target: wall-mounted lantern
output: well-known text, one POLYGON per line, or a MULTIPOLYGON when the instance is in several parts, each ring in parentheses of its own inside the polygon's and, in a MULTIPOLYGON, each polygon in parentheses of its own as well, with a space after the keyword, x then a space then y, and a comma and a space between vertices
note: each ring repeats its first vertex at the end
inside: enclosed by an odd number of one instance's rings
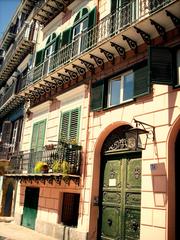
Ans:
POLYGON ((135 119, 133 119, 134 123, 135 123, 135 127, 130 128, 126 133, 127 145, 129 149, 134 150, 145 150, 147 145, 147 140, 149 139, 153 139, 151 140, 155 141, 155 127, 151 125, 145 123, 137 120, 135 119))

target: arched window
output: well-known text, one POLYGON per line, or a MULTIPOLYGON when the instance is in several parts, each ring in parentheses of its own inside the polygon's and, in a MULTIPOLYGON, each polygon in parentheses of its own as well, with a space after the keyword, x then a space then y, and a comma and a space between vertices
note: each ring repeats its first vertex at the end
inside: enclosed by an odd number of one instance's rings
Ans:
POLYGON ((55 52, 56 43, 55 39, 56 41, 56 34, 54 33, 52 33, 49 37, 46 43, 45 50, 45 59, 47 58, 55 52))
POLYGON ((83 33, 88 30, 88 9, 86 8, 82 8, 78 13, 75 18, 72 34, 73 46, 73 57, 81 52, 86 49, 87 44, 87 40, 85 36, 83 36, 83 33))

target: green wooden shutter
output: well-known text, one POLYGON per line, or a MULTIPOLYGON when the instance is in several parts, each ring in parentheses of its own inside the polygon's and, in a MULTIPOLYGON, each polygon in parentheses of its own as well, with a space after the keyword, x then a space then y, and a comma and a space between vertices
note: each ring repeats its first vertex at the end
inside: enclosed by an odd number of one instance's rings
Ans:
POLYGON ((41 50, 36 53, 35 67, 36 66, 37 66, 41 64, 43 62, 44 58, 44 49, 41 50))
POLYGON ((80 114, 80 108, 78 108, 71 111, 70 123, 70 127, 69 138, 72 142, 73 141, 77 142, 78 140, 79 130, 78 132, 79 128, 80 114))
POLYGON ((56 39, 55 52, 57 52, 59 50, 60 46, 61 38, 61 34, 59 35, 58 36, 56 39))
POLYGON ((150 91, 150 86, 149 79, 148 68, 146 65, 145 67, 138 69, 134 71, 134 97, 138 97, 149 93, 150 91))
POLYGON ((121 5, 119 6, 123 7, 130 3, 130 1, 128 0, 121 0, 121 5))
POLYGON ((35 123, 33 127, 32 137, 31 144, 31 149, 32 149, 36 150, 36 146, 38 134, 38 123, 35 123))
POLYGON ((71 141, 73 140, 78 141, 79 130, 80 112, 80 108, 77 108, 70 111, 66 112, 65 111, 62 115, 60 135, 60 140, 65 141, 71 141))
POLYGON ((36 146, 37 151, 41 151, 43 147, 44 143, 45 129, 46 125, 46 121, 44 121, 46 120, 42 121, 39 123, 38 135, 37 144, 37 148, 36 146))
POLYGON ((163 47, 150 47, 149 50, 149 61, 150 75, 150 79, 152 83, 161 84, 171 85, 173 84, 172 71, 172 54, 169 48, 163 47))
POLYGON ((61 123, 61 129, 60 136, 60 140, 64 141, 68 140, 68 136, 69 132, 68 134, 69 128, 69 124, 70 112, 66 112, 62 114, 61 123))
POLYGON ((116 10, 117 6, 117 0, 111 0, 111 12, 114 12, 116 10))
POLYGON ((2 142, 5 143, 10 143, 11 138, 12 126, 12 122, 10 121, 4 121, 2 128, 2 142))
POLYGON ((46 126, 46 120, 45 120, 38 122, 34 124, 33 129, 31 144, 31 149, 34 149, 34 151, 38 151, 42 150, 44 143, 45 130, 46 126))
POLYGON ((93 84, 92 83, 91 96, 91 109, 92 111, 96 111, 101 109, 103 108, 104 100, 104 80, 97 82, 93 84))
POLYGON ((69 28, 65 30, 62 34, 62 38, 61 47, 63 47, 65 45, 69 44, 72 40, 72 28, 69 28))
POLYGON ((89 12, 88 21, 88 29, 90 29, 95 25, 96 21, 96 8, 92 9, 90 13, 89 12))

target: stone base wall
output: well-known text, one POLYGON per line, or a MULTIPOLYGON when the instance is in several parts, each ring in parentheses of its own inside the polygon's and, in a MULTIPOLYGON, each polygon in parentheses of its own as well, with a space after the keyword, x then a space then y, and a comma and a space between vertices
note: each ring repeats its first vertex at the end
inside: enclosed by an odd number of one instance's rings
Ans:
MULTIPOLYGON (((45 235, 53 237, 57 239, 70 240, 87 240, 88 233, 86 232, 82 232, 76 228, 73 228, 59 224, 53 224, 51 223, 38 220, 36 220, 36 222, 35 231, 36 231, 45 235)), ((22 219, 22 214, 20 214, 16 213, 14 217, 16 224, 21 225, 22 219)))
POLYGON ((21 225, 22 219, 22 214, 16 213, 15 212, 14 219, 15 223, 19 225, 21 225))
POLYGON ((68 240, 72 239, 73 240, 86 240, 87 238, 87 232, 82 232, 76 228, 73 228, 59 224, 54 224, 42 221, 37 220, 35 230, 41 233, 46 235, 51 236, 58 239, 68 240))

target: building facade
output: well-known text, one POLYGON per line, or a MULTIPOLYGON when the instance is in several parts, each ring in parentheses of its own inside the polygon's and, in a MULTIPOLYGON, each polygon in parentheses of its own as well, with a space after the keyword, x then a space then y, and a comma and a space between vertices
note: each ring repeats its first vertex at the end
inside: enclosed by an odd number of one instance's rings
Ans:
MULTIPOLYGON (((178 199, 177 195, 178 167, 180 135, 180 99, 179 95, 180 77, 180 12, 179 14, 180 2, 170 0, 146 1, 136 0, 132 1, 80 0, 71 1, 61 0, 35 1, 24 0, 11 23, 15 23, 26 10, 28 17, 24 17, 24 25, 18 22, 18 26, 31 26, 29 30, 21 30, 12 42, 8 28, 0 45, 4 54, 0 73, 2 97, 1 96, 2 145, 6 150, 10 167, 3 178, 15 185, 10 186, 12 194, 11 213, 19 224, 59 239, 113 239, 136 239, 147 240, 151 239, 172 240, 179 239, 175 233, 177 222, 178 199), (16 90, 11 95, 6 94, 14 83, 17 82, 16 90), (30 39, 20 40, 24 31, 30 39), (22 123, 21 131, 16 125, 20 118, 22 123), (15 131, 18 136, 15 143, 15 131)), ((5 200, 8 194, 3 193, 5 200)))

